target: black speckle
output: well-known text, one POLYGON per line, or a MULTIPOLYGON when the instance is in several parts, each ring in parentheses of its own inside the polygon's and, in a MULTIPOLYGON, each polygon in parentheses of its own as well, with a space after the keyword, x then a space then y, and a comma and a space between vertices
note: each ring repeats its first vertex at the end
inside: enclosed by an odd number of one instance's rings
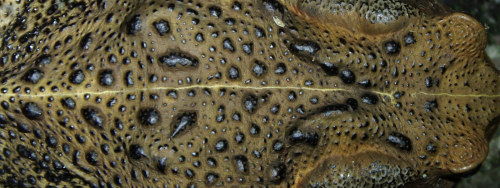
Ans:
POLYGON ((85 75, 82 70, 76 70, 72 72, 69 77, 69 81, 74 84, 81 84, 85 79, 85 75))
POLYGON ((286 73, 286 71, 287 69, 285 64, 283 63, 279 63, 276 65, 275 72, 274 70, 275 74, 281 75, 285 73, 286 73))
POLYGON ((259 27, 255 27, 255 34, 257 38, 265 37, 266 33, 265 33, 264 29, 263 29, 259 27))
POLYGON ((61 102, 64 107, 68 109, 75 109, 76 105, 75 101, 71 98, 68 97, 66 98, 61 99, 61 102))
POLYGON ((26 147, 27 146, 22 145, 18 144, 20 145, 17 145, 17 149, 16 149, 20 156, 24 158, 29 159, 33 161, 35 161, 37 160, 37 156, 34 150, 26 147))
POLYGON ((35 68, 28 70, 23 77, 23 80, 29 82, 33 84, 37 84, 39 82, 43 75, 43 72, 40 70, 36 68, 35 68))
POLYGON ((249 130, 250 134, 254 136, 258 135, 259 134, 261 130, 259 126, 255 124, 252 124, 249 130))
POLYGON ((425 84, 427 88, 429 88, 433 86, 433 79, 431 77, 427 77, 425 80, 425 84))
POLYGON ((288 136, 289 136, 289 140, 293 143, 304 143, 310 146, 315 146, 318 144, 319 140, 319 135, 316 133, 304 132, 298 129, 294 129, 296 130, 292 130, 288 136))
POLYGON ((205 178, 206 182, 205 183, 210 186, 210 185, 214 185, 218 180, 219 179, 219 175, 215 173, 211 172, 210 172, 206 174, 205 178))
POLYGON ((197 113, 195 112, 185 112, 178 116, 174 122, 172 124, 172 130, 173 130, 170 136, 172 138, 184 131, 188 130, 193 125, 196 123, 197 113))
POLYGON ((248 171, 248 160, 246 156, 242 155, 236 155, 233 159, 235 168, 237 172, 243 173, 247 173, 248 171))
POLYGON ((141 31, 142 27, 142 20, 141 20, 139 15, 135 15, 127 22, 126 23, 127 34, 130 34, 134 35, 139 31, 141 31))
POLYGON ((80 42, 80 48, 84 50, 88 50, 89 49, 91 44, 92 44, 93 39, 90 33, 87 34, 83 36, 81 41, 80 42))
POLYGON ((256 109, 258 104, 257 97, 253 95, 248 95, 243 102, 243 105, 246 110, 250 113, 256 112, 255 111, 256 109))
POLYGON ((133 159, 137 160, 143 157, 147 156, 144 151, 144 149, 140 146, 136 144, 132 144, 131 146, 130 144, 129 151, 129 156, 133 159))
POLYGON ((415 43, 416 42, 414 38, 413 33, 408 33, 408 34, 404 36, 405 45, 407 45, 407 46, 415 43))
POLYGON ((203 42, 204 41, 204 37, 202 33, 197 33, 195 36, 195 40, 198 42, 203 42))
POLYGON ((58 142, 58 141, 55 137, 51 136, 47 136, 46 138, 46 142, 49 147, 55 148, 57 146, 58 142))
POLYGON ((386 141, 393 146, 394 146, 402 150, 409 151, 413 150, 412 149, 412 144, 410 139, 406 136, 402 134, 396 132, 392 132, 394 133, 389 134, 386 141))
POLYGON ((235 80, 233 79, 238 79, 240 75, 239 74, 239 69, 233 66, 231 66, 228 71, 228 74, 229 78, 235 80))
POLYGON ((384 44, 385 48, 384 48, 386 53, 389 54, 394 55, 392 54, 397 54, 399 53, 401 49, 399 48, 401 48, 400 44, 394 41, 389 41, 384 44))
POLYGON ((43 114, 43 110, 35 103, 31 102, 27 102, 22 108, 22 111, 25 116, 29 119, 34 120, 36 120, 40 119, 43 114))
POLYGON ((431 142, 425 147, 427 148, 425 148, 427 152, 431 153, 435 153, 437 150, 437 148, 435 144, 431 142))
POLYGON ((244 43, 242 46, 243 51, 247 54, 249 55, 252 54, 253 50, 253 43, 251 42, 249 43, 244 43))
POLYGON ((154 22, 153 23, 154 26, 156 30, 159 34, 161 36, 163 36, 170 31, 170 27, 168 21, 161 19, 163 20, 161 20, 154 22))
POLYGON ((356 99, 352 98, 349 98, 346 100, 346 104, 352 108, 354 110, 356 110, 358 107, 358 102, 356 99))
POLYGON ((320 66, 326 74, 330 76, 334 76, 338 75, 338 68, 334 65, 332 63, 324 62, 325 63, 321 63, 320 66))
POLYGON ((367 93, 361 96, 361 101, 364 103, 369 104, 373 104, 371 105, 377 104, 379 99, 378 99, 377 95, 369 93, 367 93))
POLYGON ((281 181, 285 179, 286 175, 286 166, 282 163, 276 163, 271 165, 269 171, 268 170, 269 176, 270 181, 277 184, 281 182, 281 181))
POLYGON ((160 117, 159 113, 156 109, 152 108, 148 108, 144 109, 141 109, 138 114, 138 118, 141 124, 146 125, 154 125, 160 122, 160 117))
POLYGON ((318 44, 316 42, 310 41, 299 41, 292 43, 289 48, 292 53, 298 56, 312 58, 320 48, 318 44))
POLYGON ((111 86, 113 84, 114 80, 114 78, 112 70, 104 70, 99 73, 99 81, 100 85, 105 86, 111 86))
POLYGON ((277 151, 282 151, 284 147, 284 146, 283 142, 282 142, 278 140, 274 142, 273 146, 273 150, 279 152, 277 151))
POLYGON ((198 64, 198 60, 195 58, 190 57, 182 54, 171 54, 169 55, 160 57, 159 59, 160 63, 167 65, 169 67, 175 67, 179 65, 179 66, 186 67, 184 66, 196 67, 198 64))
POLYGON ((90 124, 94 126, 99 128, 103 128, 105 121, 105 119, 98 109, 91 107, 84 107, 83 109, 82 107, 81 113, 84 119, 90 124))
POLYGON ((252 71, 255 76, 259 77, 265 74, 267 69, 265 65, 261 62, 256 60, 254 63, 254 66, 252 67, 252 71))
POLYGON ((235 135, 235 138, 234 139, 237 144, 239 144, 243 143, 245 139, 245 135, 243 133, 239 132, 235 135))
POLYGON ((228 146, 228 141, 224 139, 221 139, 217 141, 215 145, 215 150, 218 152, 223 152, 227 150, 228 146))
POLYGON ((351 84, 355 82, 356 80, 356 78, 354 74, 351 70, 347 70, 347 69, 342 71, 340 77, 342 81, 346 84, 351 84))
POLYGON ((426 112, 433 112, 434 109, 438 107, 438 105, 437 100, 433 100, 431 101, 427 101, 425 105, 424 106, 426 112))
POLYGON ((87 152, 85 157, 88 163, 95 166, 96 165, 98 164, 98 155, 96 151, 89 151, 91 152, 87 152))
POLYGON ((232 39, 226 38, 227 39, 223 40, 223 48, 228 50, 232 52, 236 51, 235 50, 234 46, 231 40, 232 39))
POLYGON ((221 17, 222 13, 222 11, 220 7, 214 6, 212 6, 208 8, 210 13, 210 15, 211 15, 218 18, 221 17))

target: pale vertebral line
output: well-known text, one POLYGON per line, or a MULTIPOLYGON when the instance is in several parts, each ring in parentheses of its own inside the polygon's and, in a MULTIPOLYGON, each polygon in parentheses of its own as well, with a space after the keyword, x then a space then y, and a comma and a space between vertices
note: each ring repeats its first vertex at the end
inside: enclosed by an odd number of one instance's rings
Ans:
MULTIPOLYGON (((91 95, 120 94, 123 93, 128 93, 146 91, 164 90, 166 91, 171 90, 175 90, 204 89, 220 89, 224 88, 233 89, 265 90, 302 90, 307 91, 330 92, 356 92, 357 90, 348 89, 342 88, 316 88, 312 87, 290 86, 255 86, 233 85, 192 85, 188 86, 181 86, 177 87, 173 86, 167 87, 151 87, 139 88, 115 90, 96 91, 76 92, 61 92, 49 93, 50 91, 45 93, 29 94, 16 93, 0 94, 0 97, 42 97, 55 96, 53 97, 62 96, 78 96, 90 94, 91 95)), ((440 93, 435 93, 418 92, 414 93, 410 93, 409 95, 414 96, 418 95, 433 96, 465 97, 488 97, 493 98, 500 97, 500 94, 489 95, 487 94, 462 94, 440 93)), ((365 92, 370 92, 393 99, 394 92, 389 93, 385 92, 365 90, 360 90, 360 93, 365 92)))

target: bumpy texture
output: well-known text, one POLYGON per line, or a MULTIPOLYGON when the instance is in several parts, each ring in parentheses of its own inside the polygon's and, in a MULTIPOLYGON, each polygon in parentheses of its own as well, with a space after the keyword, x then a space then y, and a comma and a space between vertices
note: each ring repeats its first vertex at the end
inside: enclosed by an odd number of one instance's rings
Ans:
POLYGON ((21 2, 1 1, 2 20, 0 24, 1 43, 0 50, 0 105, 0 183, 6 186, 79 186, 102 187, 127 186, 175 187, 212 186, 349 187, 451 186, 460 177, 474 172, 487 155, 487 144, 500 120, 500 77, 484 53, 486 35, 482 26, 470 17, 459 13, 451 13, 432 1, 389 0, 375 1, 268 0, 244 1, 226 0, 72 1, 29 1, 21 2))

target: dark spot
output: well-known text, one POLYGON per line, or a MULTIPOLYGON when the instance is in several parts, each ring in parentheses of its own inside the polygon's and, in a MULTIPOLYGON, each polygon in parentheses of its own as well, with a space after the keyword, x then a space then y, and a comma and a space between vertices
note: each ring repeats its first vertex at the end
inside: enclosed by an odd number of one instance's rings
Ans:
POLYGON ((195 36, 195 40, 198 42, 203 42, 204 41, 204 37, 202 33, 197 33, 195 36))
POLYGON ((114 80, 114 78, 112 70, 107 69, 105 70, 100 71, 99 76, 99 81, 100 85, 105 86, 111 86, 113 84, 114 80))
POLYGON ((85 75, 82 70, 76 70, 72 72, 69 77, 69 81, 74 84, 81 84, 85 79, 85 75))
POLYGON ((283 150, 284 146, 283 142, 282 142, 278 140, 276 140, 273 145, 273 150, 278 152, 283 150))
POLYGON ((168 21, 161 19, 161 20, 154 22, 153 23, 154 26, 156 30, 159 34, 161 36, 163 36, 170 31, 170 27, 168 21))
POLYGON ((414 44, 416 42, 414 38, 413 33, 408 33, 408 34, 404 36, 405 45, 407 45, 407 46, 411 44, 414 44))
POLYGON ((269 180, 273 183, 277 184, 284 180, 286 176, 286 168, 285 164, 281 163, 273 163, 275 164, 271 164, 269 170, 268 169, 269 176, 269 180))
POLYGON ((55 137, 51 136, 47 136, 45 142, 46 140, 47 145, 50 147, 55 148, 57 146, 58 142, 58 141, 55 137))
POLYGON ((326 74, 330 76, 334 76, 338 75, 338 68, 331 63, 327 62, 323 62, 325 63, 321 63, 320 66, 326 74))
POLYGON ((427 148, 425 148, 427 152, 431 153, 435 153, 437 150, 437 148, 435 144, 431 142, 425 147, 427 148))
POLYGON ((145 153, 144 149, 140 146, 136 144, 132 144, 131 146, 130 144, 129 151, 129 156, 133 159, 137 160, 143 157, 147 156, 145 153))
POLYGON ((257 97, 254 95, 249 95, 244 99, 243 104, 244 108, 250 113, 256 112, 255 111, 258 105, 257 97))
POLYGON ((233 79, 238 79, 240 75, 239 74, 239 69, 233 66, 231 66, 228 71, 228 74, 229 78, 235 80, 233 79))
POLYGON ((175 67, 179 65, 179 66, 186 67, 184 66, 196 67, 198 64, 198 60, 195 58, 190 57, 183 54, 171 54, 169 55, 160 57, 159 59, 160 63, 167 65, 169 67, 175 67))
POLYGON ((245 139, 245 135, 243 133, 239 132, 235 135, 235 139, 234 139, 237 144, 239 144, 243 143, 245 139))
POLYGON ((285 64, 283 63, 278 63, 276 66, 275 70, 275 74, 281 75, 282 74, 286 73, 286 71, 287 69, 285 64))
POLYGON ((271 113, 273 114, 277 114, 278 113, 280 109, 280 105, 278 104, 276 104, 272 106, 270 110, 271 113))
POLYGON ((132 76, 133 72, 131 71, 127 71, 125 74, 125 83, 127 86, 131 86, 134 85, 134 81, 132 76))
POLYGON ((148 108, 144 109, 141 109, 138 114, 138 118, 141 124, 146 125, 154 125, 160 122, 160 117, 159 113, 156 109, 152 108, 148 108))
POLYGON ((410 139, 406 136, 402 134, 395 132, 391 133, 390 133, 386 141, 393 146, 398 148, 399 149, 407 151, 411 151, 412 149, 412 144, 410 139))
POLYGON ((425 105, 424 106, 426 112, 433 112, 434 109, 438 107, 437 99, 436 101, 435 99, 431 101, 427 101, 425 105))
POLYGON ((342 71, 340 77, 342 81, 346 84, 351 84, 355 82, 356 80, 356 78, 354 74, 351 70, 350 70, 347 69, 342 71))
POLYGON ((40 56, 39 56, 36 61, 36 65, 39 66, 43 66, 48 65, 51 61, 52 59, 50 55, 44 54, 40 56))
POLYGON ((252 71, 255 76, 259 77, 266 73, 266 69, 267 69, 265 65, 261 62, 256 60, 254 63, 253 68, 252 66, 252 71))
POLYGON ((210 172, 206 174, 205 179, 206 180, 205 184, 211 186, 209 185, 214 185, 218 180, 219 179, 219 175, 215 173, 211 172, 210 172))
POLYGON ((16 149, 19 155, 24 158, 29 159, 33 161, 35 161, 37 160, 37 156, 34 150, 26 147, 27 146, 22 145, 18 144, 20 145, 17 145, 17 149, 16 149))
POLYGON ((91 152, 87 152, 85 157, 88 163, 95 166, 96 165, 98 164, 98 155, 96 151, 89 151, 91 152))
POLYGON ((68 97, 66 98, 61 99, 61 102, 64 107, 68 109, 75 109, 76 105, 76 103, 72 98, 68 97))
POLYGON ((244 43, 242 46, 243 51, 247 54, 249 55, 252 54, 253 50, 253 43, 251 42, 249 43, 244 43))
POLYGON ((264 29, 263 29, 259 27, 255 27, 255 34, 257 38, 265 37, 266 34, 265 33, 264 29))
POLYGON ((185 172, 186 176, 191 179, 192 178, 195 176, 195 172, 191 169, 187 169, 185 172))
POLYGON ((81 113, 84 119, 91 125, 99 128, 103 128, 105 122, 105 118, 97 108, 89 107, 83 107, 81 111, 81 113))
POLYGON ((364 80, 361 81, 357 83, 365 88, 367 88, 371 87, 371 81, 368 79, 364 80))
POLYGON ((283 5, 281 5, 278 1, 274 0, 263 0, 263 4, 264 6, 267 10, 273 12, 277 12, 275 11, 282 13, 284 12, 284 8, 283 5))
POLYGON ((249 130, 250 134, 256 136, 254 135, 258 135, 259 134, 261 130, 259 126, 255 124, 252 124, 249 130))
POLYGON ((91 33, 89 33, 83 36, 81 41, 80 42, 80 48, 84 50, 88 50, 89 49, 91 44, 92 44, 93 39, 91 35, 91 33))
POLYGON ((224 139, 221 139, 217 141, 215 145, 215 150, 218 152, 223 152, 227 150, 228 148, 228 141, 224 139))
POLYGON ((396 54, 398 54, 399 53, 401 49, 400 44, 394 41, 389 41, 384 44, 385 48, 384 48, 386 53, 391 55, 396 54))
POLYGON ((354 110, 356 110, 358 107, 358 101, 356 99, 352 98, 348 98, 346 101, 346 104, 354 110))
POLYGON ((207 9, 209 9, 210 15, 211 15, 218 18, 221 17, 222 13, 222 11, 220 7, 215 6, 211 6, 207 9))
POLYGON ((158 161, 157 167, 160 172, 164 173, 167 167, 166 160, 167 158, 165 157, 163 157, 159 160, 158 161))
POLYGON ((23 80, 29 82, 33 84, 37 84, 39 82, 43 75, 43 72, 40 70, 36 68, 31 68, 33 69, 28 70, 23 77, 23 80))
POLYGON ((433 86, 433 79, 431 77, 427 77, 425 80, 425 84, 427 88, 429 88, 433 86))
POLYGON ((377 95, 371 93, 367 93, 361 96, 361 100, 363 103, 370 104, 374 105, 374 104, 378 103, 378 99, 379 100, 377 95))
POLYGON ((232 39, 226 38, 227 39, 223 40, 223 48, 228 50, 232 52, 236 51, 235 50, 235 49, 231 40, 232 39))
POLYGON ((127 34, 130 34, 134 35, 139 31, 141 31, 142 27, 142 20, 141 20, 139 15, 134 15, 130 20, 126 22, 126 26, 127 34))
MULTIPOLYGON (((22 133, 30 133, 31 131, 29 127, 25 124, 21 123, 20 123, 16 125, 18 131, 22 133)), ((41 136, 40 137, 41 139, 41 136)))
POLYGON ((173 118, 177 120, 175 121, 173 121, 171 126, 173 131, 172 132, 170 136, 170 138, 173 138, 181 133, 181 132, 186 131, 192 127, 196 122, 197 117, 197 113, 195 112, 184 112, 176 118, 173 118))
POLYGON ((40 119, 43 114, 43 110, 35 103, 31 102, 26 102, 22 108, 22 111, 25 116, 29 119, 33 120, 37 120, 40 119))
POLYGON ((304 143, 310 146, 315 146, 318 144, 319 140, 319 136, 317 133, 305 132, 302 131, 298 129, 295 129, 291 131, 288 136, 290 141, 293 143, 304 143))
POLYGON ((247 173, 248 171, 248 160, 246 156, 242 155, 236 155, 233 159, 234 166, 236 171, 240 173, 247 173))
POLYGON ((217 162, 216 159, 212 158, 213 157, 208 157, 207 160, 207 164, 212 167, 216 167, 217 166, 217 162))
POLYGON ((310 41, 299 41, 292 43, 289 48, 291 53, 292 53, 297 56, 304 57, 312 58, 320 48, 318 44, 316 42, 310 41))

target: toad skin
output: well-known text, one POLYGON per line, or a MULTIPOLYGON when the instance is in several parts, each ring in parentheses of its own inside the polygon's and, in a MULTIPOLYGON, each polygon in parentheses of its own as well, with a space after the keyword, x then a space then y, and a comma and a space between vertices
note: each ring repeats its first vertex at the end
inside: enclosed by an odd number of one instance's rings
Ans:
POLYGON ((476 171, 488 153, 488 144, 500 121, 500 75, 485 54, 486 33, 482 25, 467 15, 452 12, 434 1, 392 0, 368 0, 363 2, 351 0, 164 0, 132 1, 112 0, 52 1, 42 0, 17 3, 13 0, 0 0, 0 81, 0 185, 11 187, 49 186, 120 187, 211 187, 269 186, 275 187, 449 187, 462 177, 476 171))

